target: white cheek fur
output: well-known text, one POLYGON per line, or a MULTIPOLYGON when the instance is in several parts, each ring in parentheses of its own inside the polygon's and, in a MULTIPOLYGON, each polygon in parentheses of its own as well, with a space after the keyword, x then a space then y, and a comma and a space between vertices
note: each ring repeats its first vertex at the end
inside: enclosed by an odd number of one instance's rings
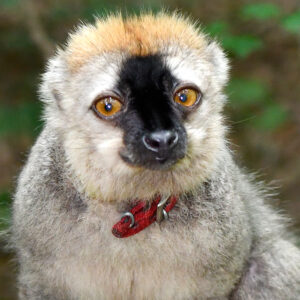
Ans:
POLYGON ((102 137, 102 141, 100 140, 99 140, 96 146, 96 151, 98 152, 99 160, 98 162, 96 161, 95 163, 100 163, 101 167, 105 169, 111 169, 115 167, 120 161, 119 151, 122 145, 122 139, 121 134, 117 134, 120 136, 116 137, 116 136, 110 138, 106 138, 106 139, 102 137))

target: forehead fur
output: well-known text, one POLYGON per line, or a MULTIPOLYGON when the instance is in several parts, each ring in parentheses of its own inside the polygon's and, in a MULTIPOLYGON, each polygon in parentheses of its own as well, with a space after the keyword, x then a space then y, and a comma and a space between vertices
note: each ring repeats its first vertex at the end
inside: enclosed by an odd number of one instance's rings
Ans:
POLYGON ((83 65, 90 59, 95 56, 110 52, 122 52, 131 55, 138 55, 143 56, 157 53, 170 46, 175 45, 195 49, 201 51, 206 45, 204 34, 200 33, 192 23, 187 19, 175 14, 169 15, 163 13, 156 15, 148 14, 139 16, 135 16, 124 19, 121 15, 116 15, 110 16, 104 19, 97 19, 95 25, 83 25, 74 33, 70 35, 66 50, 68 64, 71 70, 75 71, 83 65))

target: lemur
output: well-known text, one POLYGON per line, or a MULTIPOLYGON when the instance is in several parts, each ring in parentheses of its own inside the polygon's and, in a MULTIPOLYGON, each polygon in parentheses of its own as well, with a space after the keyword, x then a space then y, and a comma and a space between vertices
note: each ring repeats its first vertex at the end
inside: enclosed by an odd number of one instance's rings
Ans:
POLYGON ((44 127, 30 153, 28 160, 19 177, 13 207, 12 240, 19 264, 18 286, 20 299, 45 300, 174 299, 296 300, 300 298, 300 252, 290 239, 286 229, 286 221, 266 203, 268 194, 260 184, 236 165, 227 137, 223 111, 226 99, 223 89, 228 79, 228 60, 217 42, 206 36, 190 19, 177 14, 161 12, 155 15, 150 13, 127 17, 117 14, 99 18, 91 25, 82 24, 70 35, 66 44, 49 62, 41 84, 40 97, 44 104, 44 127))

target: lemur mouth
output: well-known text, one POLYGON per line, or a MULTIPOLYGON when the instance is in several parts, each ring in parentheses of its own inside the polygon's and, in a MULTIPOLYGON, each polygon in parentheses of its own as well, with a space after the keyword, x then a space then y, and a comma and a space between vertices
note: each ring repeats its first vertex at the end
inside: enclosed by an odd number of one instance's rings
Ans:
POLYGON ((185 154, 177 155, 163 156, 147 157, 147 159, 144 157, 139 157, 128 152, 127 148, 123 148, 119 153, 119 154, 122 159, 128 166, 138 168, 142 168, 157 171, 168 171, 174 168, 178 161, 183 159, 185 156, 185 154))
POLYGON ((155 160, 161 163, 161 164, 165 163, 168 159, 167 157, 155 157, 155 160))

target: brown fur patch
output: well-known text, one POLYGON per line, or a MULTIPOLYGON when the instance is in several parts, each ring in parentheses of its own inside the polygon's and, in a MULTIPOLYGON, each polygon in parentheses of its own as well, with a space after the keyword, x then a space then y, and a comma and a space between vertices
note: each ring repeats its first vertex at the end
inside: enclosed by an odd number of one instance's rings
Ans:
POLYGON ((125 19, 120 15, 113 15, 103 19, 97 19, 95 25, 85 25, 79 28, 75 33, 71 34, 66 48, 67 56, 67 61, 71 70, 75 72, 92 57, 109 52, 123 52, 132 55, 140 55, 142 56, 156 53, 172 45, 201 50, 206 44, 204 34, 201 34, 189 20, 176 14, 168 15, 164 13, 156 15, 148 14, 140 16, 136 16, 125 19))

